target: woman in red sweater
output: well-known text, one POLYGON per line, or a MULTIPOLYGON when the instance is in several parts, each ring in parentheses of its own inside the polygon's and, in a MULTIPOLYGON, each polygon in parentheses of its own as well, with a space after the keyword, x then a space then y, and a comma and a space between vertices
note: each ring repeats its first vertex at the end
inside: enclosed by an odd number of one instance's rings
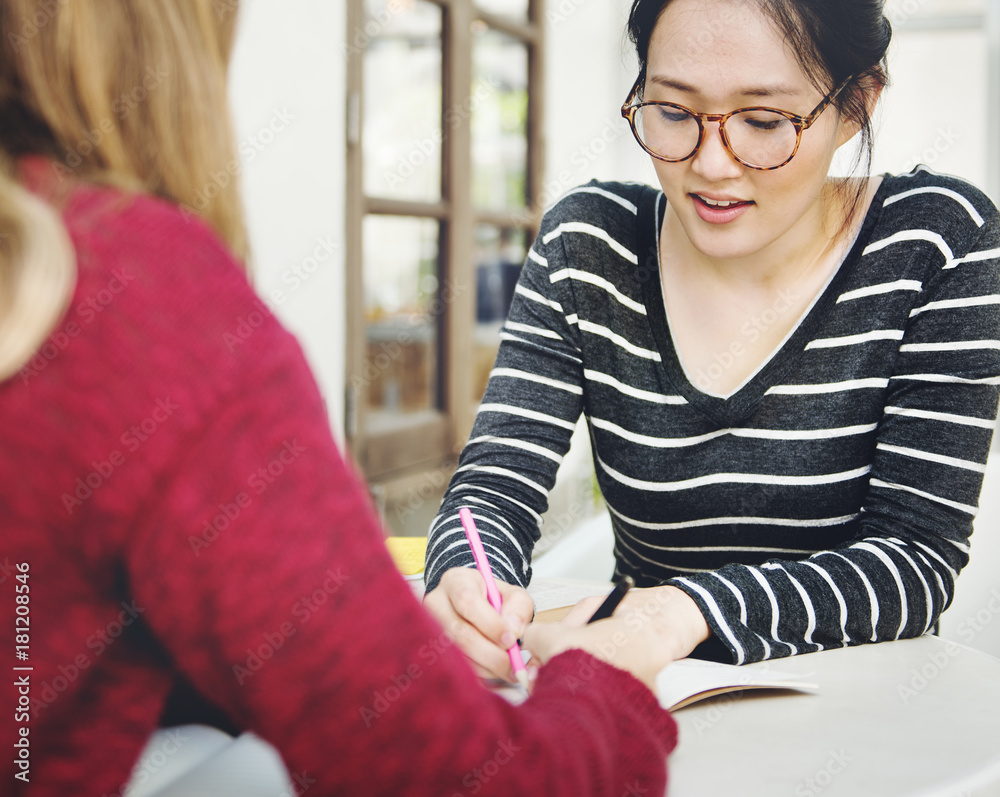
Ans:
POLYGON ((339 457, 318 392, 297 344, 255 297, 243 270, 246 246, 235 182, 218 191, 207 175, 236 164, 225 114, 225 78, 234 14, 218 14, 212 0, 6 1, 0 21, 0 304, 0 648, 16 669, 4 692, 2 791, 36 795, 121 794, 141 749, 179 694, 227 728, 253 731, 274 745, 311 794, 584 794, 661 793, 677 730, 648 687, 670 653, 619 617, 584 627, 569 624, 527 628, 525 642, 542 666, 529 699, 517 708, 485 690, 443 629, 424 612, 392 564, 361 484, 339 457))

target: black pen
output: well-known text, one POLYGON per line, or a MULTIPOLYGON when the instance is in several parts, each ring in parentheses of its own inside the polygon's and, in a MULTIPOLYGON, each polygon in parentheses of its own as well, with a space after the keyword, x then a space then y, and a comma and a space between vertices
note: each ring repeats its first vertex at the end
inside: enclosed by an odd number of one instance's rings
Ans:
POLYGON ((610 617, 625 596, 629 589, 634 586, 634 580, 629 576, 624 576, 615 586, 612 591, 605 600, 588 621, 588 624, 610 617))

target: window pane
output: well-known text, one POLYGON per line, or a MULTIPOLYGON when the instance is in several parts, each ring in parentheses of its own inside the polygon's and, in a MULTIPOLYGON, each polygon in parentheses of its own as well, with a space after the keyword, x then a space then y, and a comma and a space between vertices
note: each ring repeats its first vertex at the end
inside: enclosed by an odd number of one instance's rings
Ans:
POLYGON ((523 208, 526 204, 528 85, 528 51, 526 45, 511 37, 488 29, 481 29, 473 41, 473 86, 471 99, 473 147, 473 200, 478 207, 491 210, 523 208))
POLYGON ((441 303, 437 301, 438 291, 440 223, 433 220, 378 216, 367 216, 364 222, 364 278, 366 333, 366 359, 363 377, 368 393, 367 404, 372 427, 380 431, 406 427, 438 409, 438 349, 441 303))
POLYGON ((421 201, 436 201, 441 197, 442 108, 442 13, 439 7, 424 0, 403 4, 386 0, 366 0, 365 37, 370 37, 364 55, 364 190, 369 195, 421 201))
POLYGON ((490 13, 516 18, 522 21, 526 21, 528 16, 529 4, 529 0, 476 0, 476 6, 481 10, 490 13))
POLYGON ((476 229, 477 258, 476 289, 476 324, 474 338, 474 359, 472 393, 473 401, 478 402, 482 399, 490 373, 498 351, 500 330, 507 316, 526 253, 526 239, 524 230, 504 229, 479 224, 476 229))
POLYGON ((973 16, 985 13, 987 0, 886 0, 885 7, 885 13, 895 27, 902 27, 908 19, 921 18, 973 16))

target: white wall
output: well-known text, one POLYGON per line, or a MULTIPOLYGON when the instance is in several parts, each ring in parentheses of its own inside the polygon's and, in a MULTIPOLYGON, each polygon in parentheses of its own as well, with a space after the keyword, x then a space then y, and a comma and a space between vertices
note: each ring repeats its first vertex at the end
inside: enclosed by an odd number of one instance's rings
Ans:
POLYGON ((273 302, 276 315, 300 340, 324 396, 336 434, 341 435, 345 375, 344 270, 346 55, 346 13, 343 3, 326 0, 243 0, 232 66, 230 96, 242 166, 243 192, 253 257, 254 280, 259 293, 273 302))
POLYGON ((637 63, 631 45, 623 35, 631 0, 549 0, 546 25, 547 47, 547 100, 545 121, 546 163, 543 204, 550 205, 565 191, 590 180, 639 180, 655 184, 655 173, 648 159, 635 142, 628 124, 621 116, 620 109, 637 74, 637 63))

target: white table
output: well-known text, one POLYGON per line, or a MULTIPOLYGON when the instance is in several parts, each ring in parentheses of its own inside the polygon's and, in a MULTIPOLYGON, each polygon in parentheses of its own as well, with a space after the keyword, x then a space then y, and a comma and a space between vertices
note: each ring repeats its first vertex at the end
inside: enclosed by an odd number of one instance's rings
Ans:
POLYGON ((775 662, 771 666, 820 683, 820 694, 737 692, 703 701, 675 713, 681 740, 670 760, 670 797, 720 796, 859 797, 974 797, 1000 794, 1000 661, 979 651, 932 636, 804 655, 775 662))
MULTIPOLYGON (((866 645, 747 665, 743 669, 772 668, 821 685, 819 694, 743 690, 704 700, 674 712, 681 738, 670 760, 669 797, 939 797, 980 797, 1000 794, 1000 660, 953 641, 927 636, 917 639, 866 645)), ((540 577, 529 588, 540 611, 587 594, 605 594, 611 587, 607 582, 540 577)))

